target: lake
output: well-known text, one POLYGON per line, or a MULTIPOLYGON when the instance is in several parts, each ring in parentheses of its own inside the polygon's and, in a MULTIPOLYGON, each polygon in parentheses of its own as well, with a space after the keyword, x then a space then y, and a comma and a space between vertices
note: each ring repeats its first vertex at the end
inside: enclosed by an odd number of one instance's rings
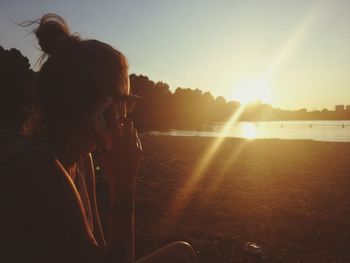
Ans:
POLYGON ((296 139, 337 142, 350 142, 350 120, 345 120, 343 121, 279 121, 257 122, 236 122, 228 124, 226 123, 216 123, 201 128, 197 130, 171 129, 164 131, 155 131, 147 132, 147 134, 158 136, 160 135, 179 136, 221 137, 233 137, 251 139, 270 139, 274 138, 279 139, 296 139))

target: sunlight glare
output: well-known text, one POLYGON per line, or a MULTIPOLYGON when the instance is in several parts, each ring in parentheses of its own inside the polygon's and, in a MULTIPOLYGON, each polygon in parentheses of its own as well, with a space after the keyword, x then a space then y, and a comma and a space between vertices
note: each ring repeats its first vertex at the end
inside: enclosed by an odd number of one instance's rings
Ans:
MULTIPOLYGON (((206 171, 211 164, 220 147, 229 133, 231 128, 241 115, 249 103, 259 101, 265 103, 271 103, 272 99, 272 94, 269 82, 276 74, 280 68, 288 59, 292 53, 304 38, 306 34, 310 29, 314 21, 322 12, 325 8, 325 4, 315 5, 308 15, 290 35, 285 44, 277 54, 270 65, 260 78, 254 79, 243 80, 234 88, 232 99, 238 100, 242 105, 235 111, 230 119, 225 125, 221 131, 221 136, 214 139, 211 145, 203 154, 194 168, 188 179, 175 195, 169 206, 165 216, 161 219, 160 228, 165 229, 175 223, 184 210, 188 205, 197 186, 206 171)), ((257 137, 257 133, 255 124, 251 123, 242 127, 242 132, 245 138, 249 139, 253 139, 257 137)), ((234 157, 233 162, 241 150, 240 146, 238 150, 233 152, 232 155, 234 157)), ((222 175, 229 168, 228 163, 222 171, 222 175)))
POLYGON ((331 1, 320 1, 314 5, 304 18, 295 29, 289 36, 284 44, 272 61, 270 65, 264 73, 262 77, 262 81, 267 81, 274 77, 280 69, 284 63, 286 63, 289 58, 296 50, 302 43, 310 32, 312 27, 315 23, 321 16, 331 3, 331 1))
POLYGON ((248 140, 256 139, 257 135, 257 128, 255 123, 250 123, 246 122, 248 123, 241 123, 240 128, 240 133, 243 138, 250 139, 248 140))
POLYGON ((165 228, 175 222, 187 206, 191 199, 192 195, 198 184, 212 162, 215 155, 222 144, 226 138, 235 122, 237 121, 245 109, 245 105, 242 105, 235 111, 230 119, 229 119, 220 132, 221 134, 220 136, 214 139, 212 143, 199 159, 199 162, 194 166, 194 170, 189 176, 188 180, 184 184, 177 193, 173 199, 169 207, 165 217, 161 219, 160 228, 165 228))
POLYGON ((271 104, 272 100, 272 98, 271 87, 266 83, 268 82, 258 80, 250 79, 244 79, 246 80, 241 80, 236 86, 234 89, 233 93, 232 98, 239 101, 242 104, 246 104, 253 103, 258 101, 271 104))

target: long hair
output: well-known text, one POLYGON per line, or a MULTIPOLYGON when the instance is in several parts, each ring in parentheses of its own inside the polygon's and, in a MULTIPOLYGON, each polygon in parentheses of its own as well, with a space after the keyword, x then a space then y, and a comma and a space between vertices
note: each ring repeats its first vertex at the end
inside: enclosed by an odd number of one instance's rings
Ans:
POLYGON ((95 40, 83 40, 76 34, 71 34, 67 24, 62 17, 51 13, 43 16, 34 31, 44 55, 48 59, 43 64, 38 74, 36 96, 36 112, 32 117, 27 126, 32 133, 39 132, 48 132, 59 129, 68 129, 79 120, 91 114, 101 99, 108 97, 113 97, 128 93, 128 67, 126 58, 122 53, 105 43, 95 40))

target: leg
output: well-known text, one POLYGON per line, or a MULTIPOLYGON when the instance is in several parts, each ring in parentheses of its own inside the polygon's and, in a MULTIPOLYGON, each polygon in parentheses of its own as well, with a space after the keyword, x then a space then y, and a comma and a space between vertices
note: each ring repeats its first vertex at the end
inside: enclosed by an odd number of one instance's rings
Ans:
POLYGON ((179 241, 163 247, 147 256, 142 258, 135 263, 196 263, 197 261, 196 255, 191 245, 185 242, 179 241))

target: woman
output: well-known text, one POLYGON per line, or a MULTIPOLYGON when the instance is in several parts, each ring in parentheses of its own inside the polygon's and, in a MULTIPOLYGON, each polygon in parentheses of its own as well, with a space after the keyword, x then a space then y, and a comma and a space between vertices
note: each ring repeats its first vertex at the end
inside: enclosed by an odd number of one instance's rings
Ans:
MULTIPOLYGON (((7 241, 1 248, 3 257, 9 262, 86 262, 134 262, 134 224, 133 220, 135 176, 142 157, 142 147, 132 123, 126 116, 125 102, 128 98, 129 92, 127 65, 124 55, 110 46, 97 40, 82 40, 77 36, 70 35, 66 24, 62 18, 53 14, 48 14, 41 20, 36 32, 42 50, 47 54, 52 54, 38 73, 36 113, 29 123, 33 135, 40 139, 40 143, 34 143, 25 149, 10 156, 1 164, 1 175, 3 180, 0 191, 1 206, 4 210, 1 225, 13 227, 3 227, 3 239, 7 241), (109 228, 106 247, 98 243, 88 222, 81 197, 76 189, 69 173, 75 165, 97 147, 102 149, 100 154, 103 167, 109 182, 110 202, 109 228)), ((139 261, 142 262, 194 262, 196 257, 188 243, 178 242, 168 246, 139 261)))
MULTIPOLYGON (((73 181, 76 188, 80 196, 84 210, 84 212, 90 228, 94 236, 100 247, 106 246, 106 243, 102 228, 97 206, 95 186, 95 174, 93 162, 91 154, 89 152, 87 155, 69 169, 69 175, 73 181)), ((57 44, 56 42, 60 39, 70 35, 70 31, 68 26, 62 18, 54 14, 47 14, 42 17, 40 21, 40 26, 34 30, 38 40, 39 40, 39 44, 43 52, 41 57, 38 59, 42 62, 46 57, 48 65, 53 58, 57 44)), ((33 22, 23 24, 28 26, 33 24, 33 22)))
MULTIPOLYGON (((35 92, 34 78, 35 74, 30 68, 29 60, 25 57, 16 49, 5 50, 0 45, 0 74, 1 86, 0 109, 0 160, 6 157, 14 151, 21 151, 24 147, 28 147, 29 140, 26 135, 25 122, 31 111, 33 104, 33 99, 35 92), (10 153, 5 146, 12 144, 10 153)), ((100 246, 106 245, 104 238, 97 207, 95 188, 95 178, 91 154, 88 154, 85 158, 74 166, 74 169, 70 169, 69 173, 81 197, 88 223, 94 235, 100 246)))

